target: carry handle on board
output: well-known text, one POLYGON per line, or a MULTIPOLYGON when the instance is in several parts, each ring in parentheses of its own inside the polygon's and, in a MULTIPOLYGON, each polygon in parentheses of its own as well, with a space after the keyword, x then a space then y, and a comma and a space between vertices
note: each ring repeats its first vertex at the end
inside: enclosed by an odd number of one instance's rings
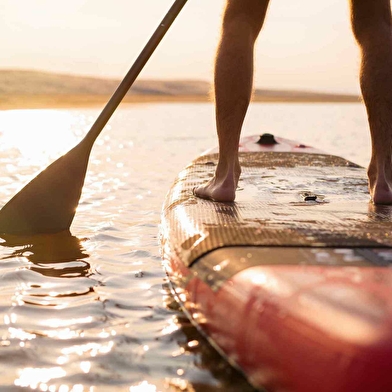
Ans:
POLYGON ((51 164, 31 181, 8 202, 0 211, 0 233, 7 234, 26 234, 53 233, 68 230, 73 220, 80 198, 87 169, 89 156, 94 142, 141 71, 185 4, 188 0, 176 0, 163 19, 138 57, 116 90, 83 140, 74 148, 51 164))

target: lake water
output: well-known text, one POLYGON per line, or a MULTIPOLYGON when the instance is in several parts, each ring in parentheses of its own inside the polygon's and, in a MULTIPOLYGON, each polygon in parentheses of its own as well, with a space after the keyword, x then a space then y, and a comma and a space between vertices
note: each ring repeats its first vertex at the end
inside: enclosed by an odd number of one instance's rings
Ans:
MULTIPOLYGON (((34 238, 6 238, 0 246, 0 391, 12 391, 24 388, 40 391, 119 391, 142 392, 173 391, 252 391, 246 381, 216 354, 185 318, 169 293, 165 274, 161 265, 158 237, 161 209, 165 195, 179 171, 190 161, 206 149, 216 145, 213 104, 181 104, 149 104, 119 107, 93 148, 81 202, 69 235, 38 236, 34 238)), ((97 109, 76 109, 72 110, 16 110, 0 112, 0 205, 4 204, 30 179, 60 155, 66 152, 79 141, 99 114, 97 109)), ((370 156, 370 145, 365 110, 361 104, 255 104, 251 106, 244 127, 243 136, 268 132, 315 146, 365 166, 370 156)))

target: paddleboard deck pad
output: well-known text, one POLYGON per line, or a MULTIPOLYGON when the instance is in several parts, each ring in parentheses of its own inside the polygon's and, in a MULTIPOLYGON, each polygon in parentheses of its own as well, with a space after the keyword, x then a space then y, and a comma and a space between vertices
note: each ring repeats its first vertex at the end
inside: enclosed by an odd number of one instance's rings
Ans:
POLYGON ((392 390, 392 375, 389 368, 392 358, 392 228, 391 222, 392 208, 388 206, 375 206, 370 203, 365 169, 351 162, 299 143, 267 134, 243 138, 240 143, 240 159, 242 173, 235 203, 222 203, 196 198, 191 190, 213 176, 218 157, 216 149, 210 150, 195 160, 179 174, 167 196, 163 207, 161 238, 163 260, 174 294, 190 318, 228 360, 243 371, 254 386, 273 391, 379 391, 392 390))

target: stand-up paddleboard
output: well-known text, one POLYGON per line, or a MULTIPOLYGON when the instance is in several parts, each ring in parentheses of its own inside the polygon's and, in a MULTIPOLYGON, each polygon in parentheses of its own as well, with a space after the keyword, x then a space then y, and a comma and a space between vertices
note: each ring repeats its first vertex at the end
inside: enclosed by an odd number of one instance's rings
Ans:
POLYGON ((221 203, 195 198, 191 190, 212 176, 217 162, 217 150, 212 150, 198 158, 181 172, 168 194, 163 209, 161 241, 165 267, 171 282, 174 294, 194 323, 225 356, 228 360, 243 371, 254 386, 265 388, 269 391, 324 392, 375 392, 392 390, 392 222, 392 206, 373 206, 369 201, 365 169, 346 160, 298 143, 267 134, 241 139, 240 152, 242 174, 235 203, 221 203))

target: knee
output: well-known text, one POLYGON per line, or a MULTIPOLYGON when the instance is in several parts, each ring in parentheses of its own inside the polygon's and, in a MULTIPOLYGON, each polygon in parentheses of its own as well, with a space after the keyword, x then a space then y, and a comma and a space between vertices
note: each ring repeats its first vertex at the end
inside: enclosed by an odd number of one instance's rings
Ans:
POLYGON ((222 27, 223 33, 228 32, 235 34, 247 32, 250 34, 252 39, 256 40, 257 37, 263 25, 268 6, 269 0, 228 0, 226 8, 224 13, 222 27))
POLYGON ((362 46, 375 43, 381 43, 385 37, 389 40, 391 36, 391 13, 389 0, 351 0, 351 21, 353 34, 358 43, 362 46))

